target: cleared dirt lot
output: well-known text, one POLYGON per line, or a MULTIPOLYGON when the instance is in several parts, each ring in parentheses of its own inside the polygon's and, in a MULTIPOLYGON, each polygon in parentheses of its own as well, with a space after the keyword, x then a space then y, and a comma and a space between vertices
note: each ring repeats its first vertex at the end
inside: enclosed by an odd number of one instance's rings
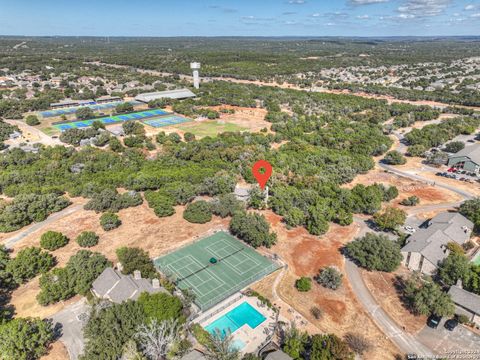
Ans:
POLYGON ((65 360, 69 359, 69 356, 67 351, 65 347, 60 341, 55 341, 51 346, 48 354, 42 357, 41 356, 41 360, 65 360))
MULTIPOLYGON (((393 204, 397 204, 409 196, 416 196, 420 198, 420 205, 434 205, 444 203, 450 203, 463 200, 459 195, 451 191, 418 181, 417 181, 387 173, 383 169, 377 168, 370 171, 366 174, 362 174, 357 176, 352 183, 345 185, 346 188, 351 188, 357 184, 370 185, 376 183, 380 183, 391 186, 393 185, 397 187, 399 191, 399 196, 393 200, 393 204)), ((400 165, 398 168, 402 168, 400 165)))
MULTIPOLYGON (((56 256, 59 266, 64 266, 68 259, 82 248, 74 241, 79 233, 84 230, 95 231, 100 237, 99 244, 89 249, 101 253, 114 263, 117 261, 115 253, 116 249, 122 246, 139 247, 148 251, 151 257, 156 257, 189 242, 197 236, 201 236, 210 230, 228 227, 228 220, 215 217, 212 221, 206 224, 193 224, 182 219, 183 207, 177 207, 174 215, 167 218, 158 218, 145 203, 137 207, 122 210, 118 213, 123 223, 120 227, 109 232, 103 231, 99 224, 100 215, 92 211, 80 210, 57 221, 27 236, 14 247, 14 255, 21 249, 30 246, 39 246, 41 234, 49 230, 59 231, 70 237, 70 242, 64 247, 52 252, 56 256)), ((36 316, 47 317, 63 308, 64 304, 60 303, 45 307, 39 305, 35 298, 39 291, 38 278, 22 286, 13 292, 11 303, 15 306, 18 316, 36 316)), ((7 237, 2 233, 3 238, 7 237)))
MULTIPOLYGON (((270 249, 264 250, 269 252, 278 254, 288 265, 288 269, 277 289, 278 294, 282 300, 297 310, 317 328, 311 331, 329 332, 342 336, 349 332, 359 333, 366 337, 375 347, 365 358, 372 359, 392 359, 397 352, 396 346, 387 339, 372 321, 357 301, 346 279, 340 289, 333 291, 314 284, 311 291, 306 294, 298 292, 294 286, 295 280, 300 276, 313 276, 317 274, 319 269, 326 266, 337 266, 344 274, 344 260, 339 250, 343 245, 351 240, 359 232, 359 227, 355 224, 345 227, 331 225, 329 232, 321 237, 312 236, 303 228, 288 229, 280 222, 281 218, 268 210, 265 214, 278 236, 278 243, 270 249), (314 305, 323 311, 322 319, 316 320, 311 314, 311 309, 314 305)), ((256 290, 270 297, 272 281, 265 280, 254 286, 256 290)))
POLYGON ((408 332, 412 334, 418 333, 425 325, 427 317, 423 316, 415 316, 403 306, 398 294, 397 289, 398 283, 396 277, 408 276, 412 274, 407 269, 402 266, 394 273, 379 272, 362 270, 362 276, 367 287, 375 299, 381 306, 392 318, 395 322, 401 326, 408 332))

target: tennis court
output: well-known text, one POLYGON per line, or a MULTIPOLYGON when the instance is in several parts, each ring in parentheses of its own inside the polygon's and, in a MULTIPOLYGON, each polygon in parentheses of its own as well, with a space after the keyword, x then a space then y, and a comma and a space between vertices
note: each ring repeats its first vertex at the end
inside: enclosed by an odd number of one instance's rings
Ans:
POLYGON ((86 120, 81 120, 63 123, 54 123, 53 127, 59 130, 64 131, 68 129, 77 128, 84 128, 90 126, 95 121, 99 121, 107 125, 126 121, 135 120, 140 120, 157 117, 169 114, 170 113, 166 111, 161 109, 153 109, 151 110, 141 111, 125 114, 109 116, 98 118, 86 120))
MULTIPOLYGON (((98 104, 94 104, 82 106, 78 106, 59 109, 55 109, 46 111, 38 112, 43 118, 54 117, 64 115, 72 114, 76 112, 79 108, 84 107, 88 107, 95 111, 114 108, 118 105, 126 102, 120 101, 108 103, 98 104)), ((135 106, 136 105, 141 104, 137 101, 131 101, 127 102, 135 106)))
POLYGON ((231 235, 225 232, 219 232, 211 236, 202 239, 165 256, 156 259, 154 263, 163 274, 174 280, 179 288, 191 290, 195 296, 195 303, 203 310, 210 308, 240 290, 278 269, 279 265, 266 258, 231 235))
POLYGON ((176 115, 170 115, 172 116, 168 116, 156 119, 145 120, 144 123, 155 128, 183 123, 192 121, 191 120, 191 119, 176 115))

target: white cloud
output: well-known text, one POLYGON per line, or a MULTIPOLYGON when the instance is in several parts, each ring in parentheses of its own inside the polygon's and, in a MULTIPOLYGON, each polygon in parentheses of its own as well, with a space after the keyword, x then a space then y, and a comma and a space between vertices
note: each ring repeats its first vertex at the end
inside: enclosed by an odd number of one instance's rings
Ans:
POLYGON ((473 10, 477 7, 473 4, 469 4, 465 6, 464 10, 469 11, 473 10))
POLYGON ((402 15, 406 15, 402 18, 424 17, 440 15, 447 7, 451 2, 451 0, 407 0, 404 5, 400 6, 397 10, 402 15))
POLYGON ((366 15, 359 15, 355 17, 358 19, 369 19, 370 17, 371 16, 364 14, 366 15))
POLYGON ((470 17, 475 18, 480 18, 480 13, 475 13, 471 15, 470 16, 470 17))
POLYGON ((350 4, 355 5, 366 5, 382 3, 388 2, 390 0, 349 0, 350 4))
POLYGON ((302 5, 306 3, 306 1, 304 0, 289 0, 288 3, 294 5, 302 5))

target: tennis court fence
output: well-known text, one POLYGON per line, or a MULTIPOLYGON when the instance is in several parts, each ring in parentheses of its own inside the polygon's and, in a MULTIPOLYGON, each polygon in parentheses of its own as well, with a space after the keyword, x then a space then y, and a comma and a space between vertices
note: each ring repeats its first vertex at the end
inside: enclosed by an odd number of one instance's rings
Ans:
POLYGON ((199 305, 202 311, 206 310, 217 304, 226 298, 232 295, 236 292, 246 287, 252 283, 259 280, 265 276, 271 273, 280 268, 279 264, 273 263, 256 274, 248 278, 241 281, 227 291, 199 305))
MULTIPOLYGON (((211 318, 225 309, 233 304, 237 302, 245 296, 243 294, 239 294, 239 295, 233 298, 229 301, 214 311, 208 314, 201 319, 195 322, 199 323, 202 323, 211 318)), ((194 319, 200 316, 201 314, 202 313, 198 313, 194 319)))

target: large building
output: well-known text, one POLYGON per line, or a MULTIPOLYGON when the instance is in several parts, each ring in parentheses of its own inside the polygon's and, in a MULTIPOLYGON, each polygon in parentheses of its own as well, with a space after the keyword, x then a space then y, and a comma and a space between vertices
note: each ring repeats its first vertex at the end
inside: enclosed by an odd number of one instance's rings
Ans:
POLYGON ((452 213, 446 212, 438 215, 431 219, 426 229, 421 229, 412 235, 407 239, 407 243, 401 250, 404 259, 403 264, 411 270, 419 271, 426 274, 433 274, 442 260, 448 256, 449 252, 447 248, 448 243, 453 242, 462 245, 469 241, 474 225, 471 221, 467 219, 459 213, 452 213))
POLYGON ((468 146, 456 153, 450 156, 448 161, 448 165, 455 168, 462 169, 473 172, 478 173, 480 172, 480 144, 473 144, 475 145, 468 146))
POLYGON ((165 98, 172 99, 182 99, 191 98, 197 96, 193 92, 188 89, 175 89, 177 90, 172 90, 157 92, 143 93, 136 96, 135 100, 147 103, 151 101, 165 98))

